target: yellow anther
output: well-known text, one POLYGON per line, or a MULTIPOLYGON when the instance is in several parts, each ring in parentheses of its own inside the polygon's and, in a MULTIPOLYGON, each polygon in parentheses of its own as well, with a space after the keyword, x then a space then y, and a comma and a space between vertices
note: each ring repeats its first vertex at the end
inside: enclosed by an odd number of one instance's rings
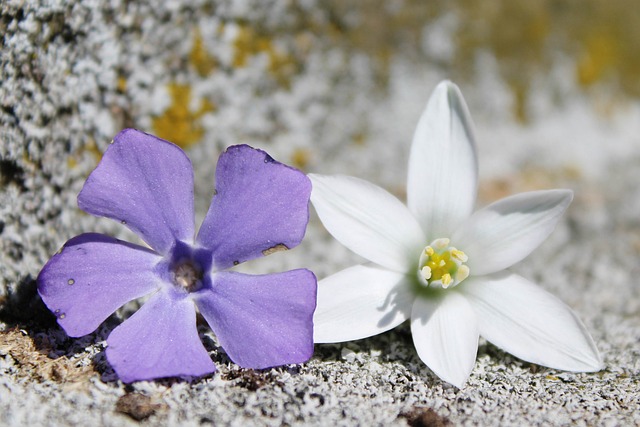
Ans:
POLYGON ((447 238, 439 238, 441 239, 437 239, 432 243, 433 245, 438 250, 442 250, 448 247, 450 242, 451 241, 447 238))
POLYGON ((470 271, 468 267, 464 263, 468 261, 468 256, 462 251, 454 247, 449 246, 450 240, 446 238, 440 238, 433 241, 430 245, 425 247, 420 257, 418 275, 421 282, 427 286, 431 285, 446 288, 454 286, 469 277, 470 271))
POLYGON ((462 251, 457 249, 452 249, 451 252, 452 256, 461 261, 461 262, 465 262, 468 260, 468 256, 462 251))
POLYGON ((442 284, 444 288, 446 288, 451 284, 452 280, 452 278, 450 274, 446 273, 441 278, 442 284))
POLYGON ((431 272, 431 268, 427 266, 423 266, 421 270, 422 277, 426 280, 428 280, 430 279, 432 274, 431 272))
POLYGON ((469 267, 466 265, 461 265, 458 269, 457 273, 456 274, 456 281, 457 279, 459 283, 469 277, 470 271, 469 267))

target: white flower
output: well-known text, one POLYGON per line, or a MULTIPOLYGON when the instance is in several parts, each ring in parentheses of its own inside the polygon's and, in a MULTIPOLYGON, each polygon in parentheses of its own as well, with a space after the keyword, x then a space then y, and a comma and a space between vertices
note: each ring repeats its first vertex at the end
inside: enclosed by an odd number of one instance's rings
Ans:
POLYGON ((410 154, 407 189, 408 207, 388 192, 368 182, 348 176, 310 175, 313 185, 311 200, 327 230, 340 242, 373 263, 350 267, 319 282, 314 339, 316 343, 351 341, 380 334, 410 319, 413 339, 419 357, 440 378, 458 387, 463 387, 475 364, 479 335, 522 360, 557 369, 579 372, 599 371, 603 365, 595 344, 581 321, 563 302, 519 275, 504 270, 524 258, 541 244, 553 230, 572 199, 570 190, 533 191, 505 198, 473 213, 477 189, 477 159, 472 126, 467 107, 457 86, 447 80, 437 86, 417 126, 410 154))

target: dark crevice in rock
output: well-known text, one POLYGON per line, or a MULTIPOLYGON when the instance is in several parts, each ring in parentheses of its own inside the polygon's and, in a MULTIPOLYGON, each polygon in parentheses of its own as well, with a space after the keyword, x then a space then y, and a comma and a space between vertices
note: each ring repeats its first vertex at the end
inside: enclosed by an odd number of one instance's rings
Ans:
POLYGON ((24 170, 15 160, 9 159, 0 159, 0 186, 4 186, 8 185, 12 183, 18 186, 18 188, 22 191, 26 190, 25 183, 24 174, 24 170))
POLYGON ((46 306, 40 297, 37 291, 37 281, 27 274, 18 284, 14 293, 9 287, 9 292, 5 300, 0 308, 0 321, 11 327, 27 328, 33 331, 40 331, 58 327, 56 321, 55 317, 46 306))

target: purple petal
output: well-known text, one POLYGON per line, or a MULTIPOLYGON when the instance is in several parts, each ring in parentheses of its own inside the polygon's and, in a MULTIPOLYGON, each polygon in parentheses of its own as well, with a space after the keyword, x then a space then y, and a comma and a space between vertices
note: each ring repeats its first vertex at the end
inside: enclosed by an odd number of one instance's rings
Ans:
POLYGON ((198 243, 212 250, 215 266, 219 269, 224 269, 241 262, 268 254, 274 251, 293 248, 300 243, 304 235, 309 216, 308 206, 311 188, 310 180, 302 172, 275 161, 265 152, 243 145, 229 147, 220 157, 216 171, 216 193, 197 237, 198 243))
POLYGON ((154 272, 154 266, 162 259, 159 255, 145 248, 99 234, 89 233, 75 237, 66 243, 60 252, 53 256, 42 269, 37 280, 39 293, 45 303, 58 318, 58 322, 65 330, 69 336, 78 337, 92 332, 109 316, 123 304, 147 294, 161 286, 160 279, 154 272))
POLYGON ((254 276, 233 272, 220 272, 214 275, 211 287, 198 292, 194 296, 198 307, 216 335, 221 345, 232 361, 243 367, 258 369, 292 363, 301 363, 309 359, 313 352, 313 314, 316 304, 316 279, 312 272, 304 269, 300 269, 269 275, 254 276))
POLYGON ((201 376, 214 372, 216 368, 201 341, 197 332, 195 307, 192 300, 185 294, 181 295, 173 291, 159 291, 133 315, 114 330, 107 339, 106 357, 122 381, 127 383, 136 381, 179 376, 201 376))
POLYGON ((133 129, 127 129, 120 132, 106 151, 96 169, 91 173, 78 197, 78 207, 91 214, 111 218, 124 223, 158 252, 165 254, 176 240, 192 241, 194 235, 193 172, 190 161, 181 149, 174 144, 133 129))

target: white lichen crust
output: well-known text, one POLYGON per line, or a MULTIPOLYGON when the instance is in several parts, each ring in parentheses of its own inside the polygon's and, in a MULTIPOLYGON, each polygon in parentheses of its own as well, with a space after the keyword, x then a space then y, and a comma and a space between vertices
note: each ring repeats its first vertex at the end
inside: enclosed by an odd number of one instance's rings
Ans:
MULTIPOLYGON (((86 178, 115 134, 122 128, 132 126, 151 132, 168 111, 187 114, 168 117, 199 139, 188 150, 196 171, 197 212, 203 218, 213 189, 213 161, 228 144, 246 143, 268 150, 273 157, 311 171, 329 174, 343 172, 362 177, 402 195, 404 190, 406 159, 413 126, 433 85, 453 70, 441 65, 447 58, 437 40, 451 39, 450 24, 427 27, 428 40, 390 56, 375 56, 339 43, 349 25, 358 25, 360 12, 332 14, 326 1, 183 1, 151 2, 76 0, 9 0, 0 2, 0 384, 0 425, 133 425, 131 419, 115 410, 118 398, 132 391, 119 383, 104 357, 105 336, 134 310, 125 307, 89 336, 70 340, 38 303, 33 280, 48 258, 70 237, 90 230, 136 242, 120 224, 86 215, 77 209, 76 197, 86 178), (388 80, 382 91, 373 68, 379 60, 388 59, 388 80), (176 103, 175 96, 189 92, 189 102, 176 103), (193 54, 197 33, 204 49, 193 54), (431 62, 416 58, 423 49, 431 62), (247 55, 243 64, 237 56, 239 49, 247 55)), ((557 295, 580 315, 601 351, 607 369, 597 374, 574 374, 528 365, 484 342, 480 345, 477 364, 462 391, 440 381, 416 356, 407 325, 376 337, 339 345, 316 345, 316 354, 309 363, 259 372, 240 371, 218 347, 214 336, 202 327, 203 342, 220 371, 208 379, 134 383, 132 388, 151 397, 155 412, 140 425, 407 425, 401 414, 426 406, 456 425, 640 425, 640 291, 638 275, 640 191, 637 182, 640 124, 637 105, 630 103, 605 125, 580 94, 556 103, 559 94, 574 94, 564 67, 551 74, 558 80, 550 89, 538 81, 531 107, 537 120, 525 128, 514 123, 506 105, 512 102, 505 83, 498 79, 494 59, 479 55, 477 77, 464 88, 475 115, 481 159, 481 203, 498 198, 503 187, 518 191, 559 186, 572 188, 577 196, 567 218, 543 247, 514 269, 557 295), (576 174, 556 173, 564 168, 579 168, 576 174)), ((262 273, 306 266, 321 278, 361 261, 332 240, 313 216, 302 245, 283 256, 278 252, 242 268, 262 273)), ((187 288, 195 279, 189 270, 177 278, 187 288)))

